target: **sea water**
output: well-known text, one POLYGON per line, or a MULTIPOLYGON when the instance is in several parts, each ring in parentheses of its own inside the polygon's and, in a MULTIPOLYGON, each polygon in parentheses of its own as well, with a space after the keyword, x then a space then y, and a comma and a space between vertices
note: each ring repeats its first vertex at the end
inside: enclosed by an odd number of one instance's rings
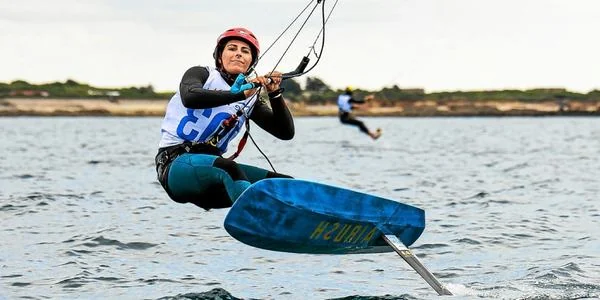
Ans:
MULTIPOLYGON (((253 248, 231 238, 222 226, 228 209, 205 211, 190 204, 179 204, 170 200, 157 182, 154 164, 162 118, 64 117, 6 117, 0 121, 0 299, 436 299, 436 293, 396 253, 341 255, 316 255, 283 253, 253 248)), ((420 207, 426 211, 426 230, 411 248, 427 268, 460 299, 485 298, 510 299, 573 299, 600 298, 600 118, 571 117, 521 118, 362 118, 370 128, 382 127, 384 135, 376 141, 331 117, 296 117, 296 137, 291 141, 278 141, 252 123, 251 134, 268 161, 250 140, 237 161, 270 169, 269 160, 277 171, 301 178, 361 191, 420 207)))

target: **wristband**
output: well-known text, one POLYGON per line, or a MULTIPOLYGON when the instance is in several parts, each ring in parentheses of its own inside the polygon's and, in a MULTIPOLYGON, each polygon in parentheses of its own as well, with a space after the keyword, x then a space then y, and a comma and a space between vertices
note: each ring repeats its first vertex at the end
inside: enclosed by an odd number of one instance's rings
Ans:
POLYGON ((273 99, 281 97, 283 92, 284 92, 284 88, 280 88, 276 90, 268 93, 268 97, 271 99, 273 99))

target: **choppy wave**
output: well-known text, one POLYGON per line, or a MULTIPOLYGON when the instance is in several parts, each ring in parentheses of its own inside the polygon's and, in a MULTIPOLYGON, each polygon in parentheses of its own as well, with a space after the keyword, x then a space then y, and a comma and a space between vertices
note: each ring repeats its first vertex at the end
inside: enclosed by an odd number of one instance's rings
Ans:
MULTIPOLYGON (((169 200, 155 178, 153 162, 161 119, 155 118, 1 118, 0 126, 17 129, 0 132, 1 140, 10 141, 0 158, 0 299, 415 299, 431 299, 438 296, 396 253, 344 255, 307 255, 273 252, 250 247, 233 240, 223 229, 222 222, 227 210, 206 211, 169 200), (37 147, 31 147, 32 138, 37 137, 37 147)), ((460 299, 488 298, 499 299, 594 299, 600 297, 600 243, 597 231, 600 226, 600 157, 600 118, 447 118, 423 119, 367 118, 367 123, 386 129, 386 134, 376 143, 353 128, 341 126, 335 118, 301 118, 297 120, 297 136, 293 142, 277 141, 256 129, 252 134, 279 171, 303 178, 356 189, 415 205, 426 210, 427 228, 419 240, 411 247, 419 259, 460 299)), ((269 168, 256 149, 248 145, 238 160, 269 168)))

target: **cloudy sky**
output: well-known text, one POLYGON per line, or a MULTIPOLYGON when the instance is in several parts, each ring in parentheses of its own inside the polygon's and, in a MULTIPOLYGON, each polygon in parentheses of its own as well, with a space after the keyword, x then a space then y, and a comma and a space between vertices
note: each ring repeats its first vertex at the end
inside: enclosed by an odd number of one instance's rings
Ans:
MULTIPOLYGON (((584 93, 600 87, 600 0, 339 0, 326 27, 325 46, 320 63, 307 75, 319 77, 334 89, 350 85, 365 89, 377 89, 395 84, 405 88, 425 88, 428 92, 458 90, 552 88, 557 86, 584 93)), ((172 91, 176 89, 183 73, 192 65, 213 65, 212 54, 217 36, 228 27, 243 26, 255 32, 265 50, 307 4, 310 0, 85 0, 0 0, 0 82, 8 82, 18 79, 39 83, 71 79, 100 87, 153 86, 159 91, 172 91)), ((279 65, 278 70, 287 71, 294 69, 302 57, 309 52, 319 30, 320 11, 316 11, 279 65)), ((271 70, 284 51, 298 27, 294 26, 265 56, 257 68, 261 74, 271 70)), ((325 8, 329 10, 336 0, 325 0, 325 8)))

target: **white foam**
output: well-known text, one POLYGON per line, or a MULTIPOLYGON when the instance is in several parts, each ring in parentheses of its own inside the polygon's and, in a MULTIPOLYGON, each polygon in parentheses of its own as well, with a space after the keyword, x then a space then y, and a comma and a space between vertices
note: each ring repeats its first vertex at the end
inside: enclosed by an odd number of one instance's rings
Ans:
POLYGON ((453 295, 458 296, 481 296, 481 291, 476 290, 471 288, 469 288, 462 284, 458 284, 449 283, 445 284, 445 286, 453 295))

